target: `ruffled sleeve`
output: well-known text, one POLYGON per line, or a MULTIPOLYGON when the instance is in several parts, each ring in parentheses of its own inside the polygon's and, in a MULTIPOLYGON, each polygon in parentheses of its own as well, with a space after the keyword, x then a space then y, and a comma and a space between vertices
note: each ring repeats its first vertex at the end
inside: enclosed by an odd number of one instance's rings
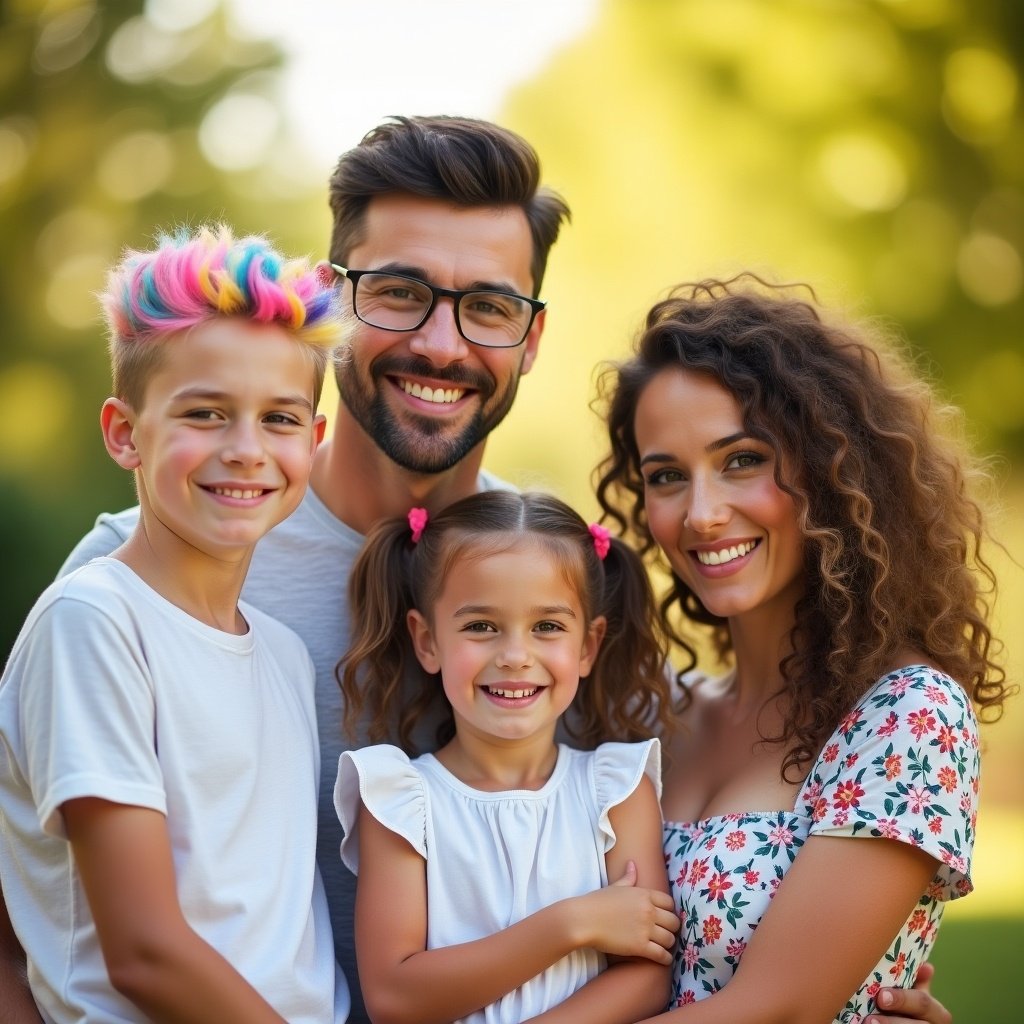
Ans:
POLYGON ((343 863, 354 873, 358 873, 358 820, 360 805, 364 804, 373 816, 386 827, 407 840, 417 853, 426 858, 426 793, 422 778, 405 753, 395 746, 382 744, 341 753, 334 795, 335 808, 344 831, 340 852, 343 863))
POLYGON ((980 763, 978 725, 968 697, 955 681, 927 666, 913 666, 885 675, 841 724, 823 749, 803 788, 798 804, 812 820, 810 834, 888 838, 921 848, 940 862, 929 893, 936 899, 950 900, 971 892, 970 867, 976 828, 980 763))
POLYGON ((627 799, 636 789, 644 775, 650 778, 660 802, 661 792, 661 758, 660 743, 658 739, 652 739, 636 743, 611 742, 602 744, 594 751, 592 765, 595 792, 599 814, 598 824, 605 841, 605 852, 615 845, 616 837, 609 818, 610 810, 627 799))

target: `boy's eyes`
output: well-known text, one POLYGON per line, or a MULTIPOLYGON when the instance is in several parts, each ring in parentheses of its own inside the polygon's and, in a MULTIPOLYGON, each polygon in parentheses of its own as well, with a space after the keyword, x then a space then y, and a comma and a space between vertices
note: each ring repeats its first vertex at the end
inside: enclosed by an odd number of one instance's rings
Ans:
MULTIPOLYGON (((261 421, 266 424, 276 426, 301 426, 302 422, 298 417, 290 413, 280 412, 273 412, 262 415, 261 421)), ((203 422, 211 422, 215 420, 226 419, 223 413, 218 410, 207 408, 185 410, 183 418, 203 422)))

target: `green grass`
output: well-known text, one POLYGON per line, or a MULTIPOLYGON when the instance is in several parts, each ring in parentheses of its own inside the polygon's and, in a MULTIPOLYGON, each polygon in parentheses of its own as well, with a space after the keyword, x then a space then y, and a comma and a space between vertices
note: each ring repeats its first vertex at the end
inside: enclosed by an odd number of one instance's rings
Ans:
POLYGON ((953 1014, 954 1024, 1019 1024, 1024 1017, 1019 992, 1020 949, 1024 949, 1024 918, 951 918, 948 914, 940 927, 938 939, 931 958, 937 972, 932 988, 934 993, 953 1014))

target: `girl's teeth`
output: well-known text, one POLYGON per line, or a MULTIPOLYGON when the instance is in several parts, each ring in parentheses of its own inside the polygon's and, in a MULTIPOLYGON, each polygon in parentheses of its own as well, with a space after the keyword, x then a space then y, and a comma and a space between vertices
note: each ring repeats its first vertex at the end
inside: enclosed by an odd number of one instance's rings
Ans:
POLYGON ((755 542, 751 541, 716 551, 696 551, 698 561, 705 565, 722 565, 745 555, 752 551, 755 546, 755 542))
POLYGON ((527 689, 518 689, 514 690, 490 688, 490 686, 487 691, 493 695, 506 698, 520 698, 530 696, 537 692, 537 688, 527 689))

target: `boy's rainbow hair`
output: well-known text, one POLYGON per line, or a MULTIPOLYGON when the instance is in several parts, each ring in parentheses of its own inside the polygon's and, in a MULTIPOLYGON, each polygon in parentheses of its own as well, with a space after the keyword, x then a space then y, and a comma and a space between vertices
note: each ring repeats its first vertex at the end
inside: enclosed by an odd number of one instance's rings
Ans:
POLYGON ((220 224, 159 234, 156 247, 149 251, 128 250, 119 264, 110 270, 106 289, 100 296, 109 331, 115 393, 129 401, 138 401, 150 363, 142 350, 172 334, 220 317, 239 316, 257 323, 277 324, 294 334, 297 341, 317 349, 330 350, 342 340, 343 314, 338 291, 304 259, 285 259, 265 237, 253 235, 236 239, 228 225, 220 224))

